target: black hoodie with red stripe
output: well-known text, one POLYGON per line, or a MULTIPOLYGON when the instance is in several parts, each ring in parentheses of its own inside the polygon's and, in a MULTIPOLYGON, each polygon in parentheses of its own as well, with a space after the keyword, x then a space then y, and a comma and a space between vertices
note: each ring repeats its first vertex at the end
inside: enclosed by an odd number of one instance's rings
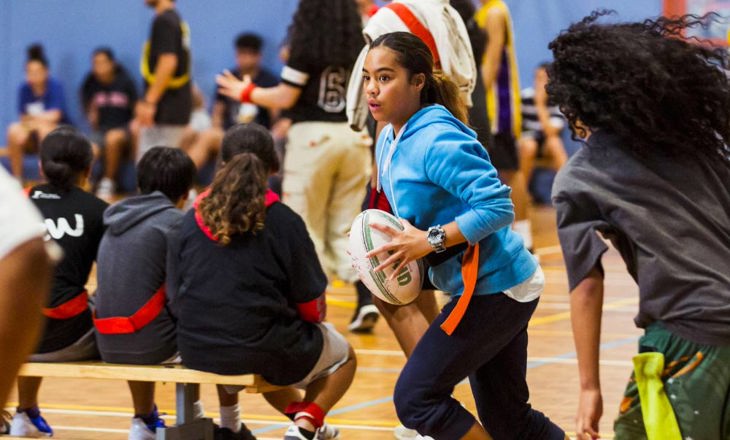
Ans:
POLYGON ((234 236, 228 245, 223 246, 213 238, 194 209, 184 217, 175 246, 175 282, 168 283, 178 318, 178 346, 185 365, 191 368, 222 374, 262 374, 270 383, 286 385, 300 381, 311 371, 321 354, 323 343, 322 333, 315 325, 301 318, 297 306, 320 298, 326 289, 327 279, 320 265, 312 242, 302 219, 288 207, 272 198, 270 192, 263 231, 234 236))

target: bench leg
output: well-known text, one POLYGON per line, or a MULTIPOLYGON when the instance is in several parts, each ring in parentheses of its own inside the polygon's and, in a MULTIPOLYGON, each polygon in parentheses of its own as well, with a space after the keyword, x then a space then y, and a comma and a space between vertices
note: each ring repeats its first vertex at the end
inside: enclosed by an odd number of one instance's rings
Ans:
POLYGON ((205 418, 181 425, 156 430, 156 440, 214 440, 214 425, 212 419, 205 418))
POLYGON ((199 384, 184 384, 178 383, 176 386, 176 426, 157 430, 156 440, 213 440, 214 436, 214 425, 212 419, 207 418, 196 420, 194 418, 194 409, 193 405, 197 396, 199 395, 199 384))

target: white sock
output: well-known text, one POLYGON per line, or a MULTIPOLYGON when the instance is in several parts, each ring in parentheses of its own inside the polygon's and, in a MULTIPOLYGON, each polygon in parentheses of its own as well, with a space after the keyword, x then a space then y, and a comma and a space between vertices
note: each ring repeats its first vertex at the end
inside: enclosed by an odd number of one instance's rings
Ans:
POLYGON ((220 424, 221 428, 226 428, 230 429, 234 433, 238 433, 241 429, 242 424, 240 418, 240 414, 239 403, 231 406, 220 406, 220 424))
POLYGON ((205 413, 204 408, 202 402, 199 400, 193 403, 193 417, 196 421, 198 419, 202 419, 205 417, 205 413))
POLYGON ((522 237, 524 244, 525 248, 529 249, 533 247, 533 244, 531 228, 531 220, 519 220, 515 221, 512 229, 522 237))

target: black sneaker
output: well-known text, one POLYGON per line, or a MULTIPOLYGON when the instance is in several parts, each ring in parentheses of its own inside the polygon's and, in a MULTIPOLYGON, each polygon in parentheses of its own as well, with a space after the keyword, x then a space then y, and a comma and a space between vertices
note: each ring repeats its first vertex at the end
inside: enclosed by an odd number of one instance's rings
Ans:
POLYGON ((234 433, 234 432, 227 428, 221 428, 216 425, 214 436, 214 440, 256 440, 256 438, 246 426, 242 423, 241 429, 238 433, 234 433))

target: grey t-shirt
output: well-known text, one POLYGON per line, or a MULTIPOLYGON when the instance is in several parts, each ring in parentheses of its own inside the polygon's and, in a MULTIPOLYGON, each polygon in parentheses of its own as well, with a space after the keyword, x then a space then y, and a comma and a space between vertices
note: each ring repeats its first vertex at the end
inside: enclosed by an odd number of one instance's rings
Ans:
POLYGON ((571 291, 596 267, 600 267, 600 260, 607 247, 597 233, 610 240, 620 253, 631 275, 639 286, 639 312, 635 319, 636 326, 643 328, 660 320, 673 333, 694 342, 713 345, 730 345, 730 170, 721 171, 699 161, 660 158, 650 161, 640 160, 620 147, 620 139, 604 130, 594 133, 589 140, 569 161, 556 178, 552 197, 557 210, 558 233, 563 250, 571 291))

